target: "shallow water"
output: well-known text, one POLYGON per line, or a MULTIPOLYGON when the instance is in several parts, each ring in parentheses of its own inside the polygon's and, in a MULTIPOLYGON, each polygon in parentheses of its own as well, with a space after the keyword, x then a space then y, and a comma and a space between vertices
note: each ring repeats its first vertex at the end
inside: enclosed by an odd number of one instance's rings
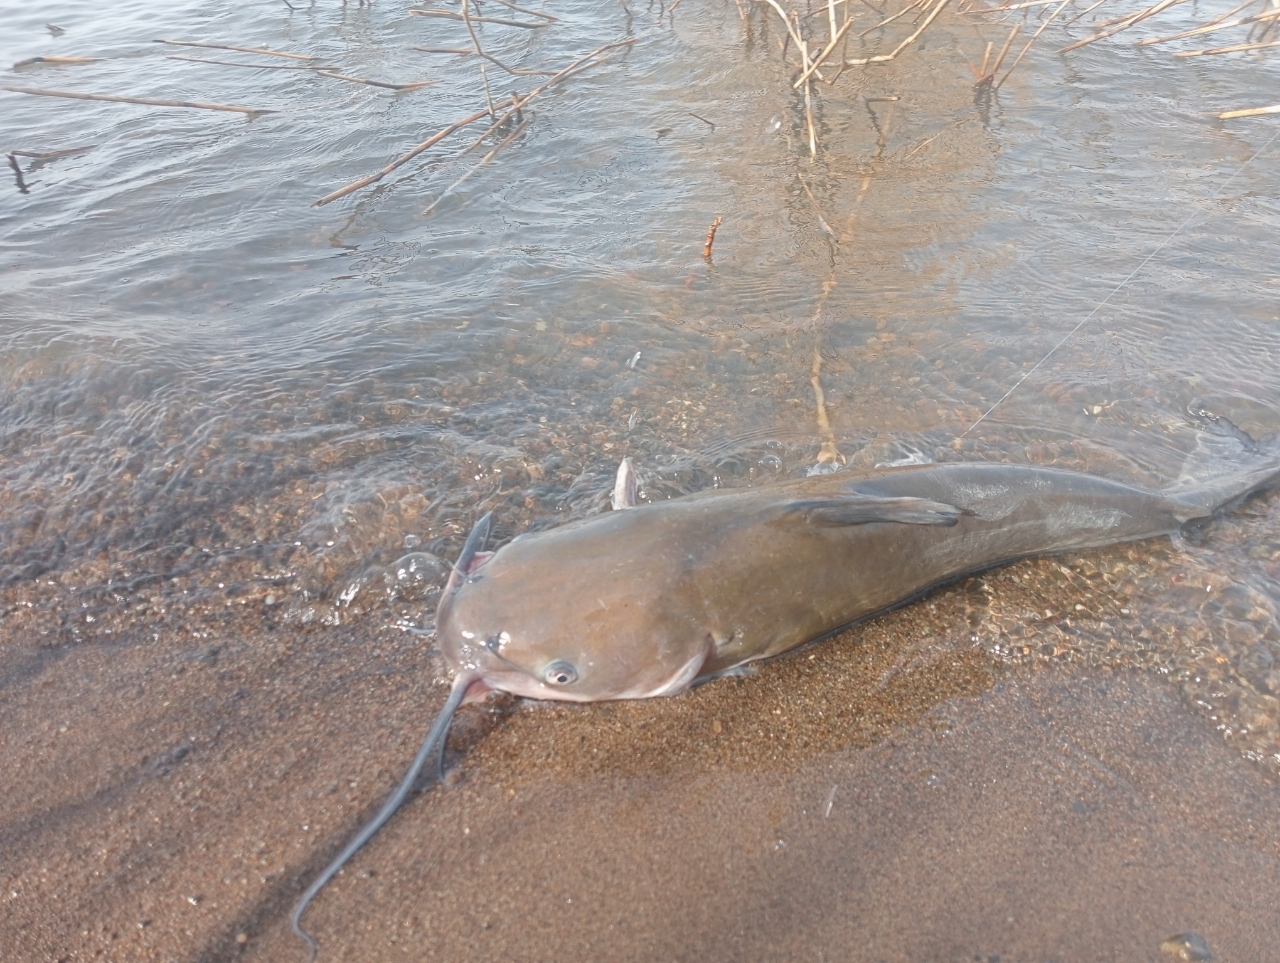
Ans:
MULTIPOLYGON (((536 30, 481 26, 485 47, 511 65, 554 68, 624 36, 635 44, 533 102, 525 132, 473 175, 472 127, 359 193, 318 208, 311 205, 485 104, 476 59, 412 51, 411 46, 466 47, 465 27, 388 4, 209 10, 202 4, 80 4, 16 12, 0 42, 0 63, 49 54, 101 57, 95 64, 14 68, 6 83, 274 109, 258 117, 2 94, 5 150, 94 149, 23 166, 26 194, 11 181, 0 196, 0 558, 12 698, 79 646, 128 645, 259 622, 310 643, 428 622, 447 562, 479 513, 495 510, 500 539, 603 507, 619 457, 636 459, 648 498, 805 473, 822 445, 810 379, 817 365, 840 456, 855 466, 906 456, 1060 464, 1158 487, 1221 470, 1224 445, 1189 409, 1204 407, 1258 436, 1280 427, 1276 286, 1279 149, 1270 119, 1217 122, 1212 111, 1264 104, 1280 70, 1264 53, 1187 60, 1120 41, 1052 54, 1085 28, 1051 29, 998 94, 975 96, 965 64, 1005 31, 980 17, 945 17, 899 62, 845 77, 818 102, 819 158, 808 161, 802 101, 788 93, 773 26, 745 31, 734 5, 682 3, 672 15, 610 2, 557 5, 558 22, 536 30), (290 66, 286 59, 156 44, 163 37, 305 52, 351 76, 432 85, 399 93, 289 69, 255 70, 166 59, 176 55, 290 66), (701 257, 707 226, 722 216, 711 260, 701 257)), ((1187 538, 1020 565, 949 589, 942 627, 1004 672, 1049 661, 1091 672, 1138 666, 1174 681, 1185 701, 1266 772, 1280 770, 1280 547, 1274 498, 1262 497, 1187 538)), ((495 98, 541 82, 488 68, 495 98)), ((362 673, 412 638, 357 650, 362 673)), ((927 643, 906 640, 895 673, 925 658, 927 643)))

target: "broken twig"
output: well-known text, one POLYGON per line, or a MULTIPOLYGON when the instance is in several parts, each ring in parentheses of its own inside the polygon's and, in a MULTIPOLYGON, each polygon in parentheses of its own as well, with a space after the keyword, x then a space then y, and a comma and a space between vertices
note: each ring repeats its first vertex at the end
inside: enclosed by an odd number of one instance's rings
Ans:
POLYGON ((839 29, 830 42, 802 74, 798 80, 793 84, 793 89, 797 89, 823 64, 846 34, 853 24, 853 19, 848 19, 839 29))
POLYGON ((254 64, 239 62, 180 56, 181 55, 166 55, 165 59, 177 61, 258 69, 277 70, 317 70, 315 66, 304 64, 254 64))
POLYGON ((711 260, 712 250, 717 230, 722 223, 722 218, 718 215, 711 224, 707 232, 703 250, 703 257, 707 260, 711 260))
POLYGON ((1280 41, 1266 41, 1268 42, 1245 43, 1222 47, 1190 51, 1176 52, 1174 56, 1183 58, 1214 55, 1245 51, 1280 46, 1280 41))
MULTIPOLYGON (((1006 82, 1013 71, 1035 41, 1043 32, 1062 12, 1071 0, 1062 0, 1062 2, 1042 24, 1015 59, 1013 63, 998 83, 993 86, 997 90, 1006 82)), ((999 68, 999 60, 996 66, 992 71, 993 75, 999 68)), ((999 59, 1003 61, 1004 51, 999 59)))
POLYGON ((544 19, 550 22, 558 22, 558 18, 540 11, 533 10, 518 6, 508 0, 494 0, 501 5, 518 12, 527 14, 544 19))
POLYGON ((221 49, 249 53, 266 55, 299 60, 314 60, 316 57, 272 50, 264 47, 257 48, 189 41, 157 40, 153 42, 169 45, 215 49, 221 49))
POLYGON ((97 145, 86 145, 77 147, 44 152, 39 152, 23 150, 14 150, 10 152, 12 155, 29 158, 35 161, 45 161, 86 152, 92 149, 97 145))
POLYGON ((42 64, 65 65, 97 62, 99 58, 71 56, 35 56, 17 62, 12 66, 16 69, 36 64, 42 64))
POLYGON ((938 2, 914 33, 901 42, 891 53, 883 55, 876 55, 871 57, 845 61, 844 66, 859 66, 892 61, 909 46, 914 43, 941 12, 950 0, 938 0, 938 2))
POLYGON ((527 29, 536 29, 547 26, 547 23, 529 23, 496 18, 476 17, 464 18, 462 14, 451 11, 435 9, 410 8, 408 12, 415 15, 461 20, 470 19, 471 22, 490 23, 527 29))
POLYGON ((1216 31, 1260 22, 1273 20, 1280 16, 1280 9, 1269 11, 1259 15, 1241 18, 1233 21, 1225 22, 1225 17, 1238 12, 1255 0, 1246 0, 1246 2, 1228 13, 1200 26, 1169 36, 1141 40, 1138 44, 1142 46, 1173 41, 1216 31))
POLYGON ((167 107, 202 109, 255 115, 276 112, 270 109, 253 108, 197 102, 171 100, 151 98, 141 98, 104 94, 95 94, 13 86, 4 86, 3 89, 32 95, 56 97, 71 99, 101 101, 167 107))
MULTIPOLYGON (((424 215, 430 213, 449 195, 483 166, 487 164, 496 154, 522 133, 532 119, 526 119, 518 124, 516 128, 478 162, 445 190, 423 211, 424 215)), ((519 109, 518 105, 512 109, 514 111, 519 109)))
POLYGON ((1160 12, 1186 0, 1161 0, 1158 3, 1134 15, 1124 18, 1115 25, 1094 35, 1061 48, 1058 52, 1067 52, 1112 36, 1160 12))
POLYGON ((325 70, 316 70, 317 75, 334 79, 398 91, 414 90, 434 84, 435 80, 429 80, 407 83, 395 83, 378 81, 355 77, 325 70))
MULTIPOLYGON (((379 181, 383 178, 458 130, 489 116, 489 109, 485 108, 444 128, 414 148, 394 160, 381 170, 351 183, 313 202, 312 207, 323 206, 379 181)), ((570 76, 603 62, 611 52, 636 42, 635 37, 605 45, 571 63, 519 101, 519 105, 527 104, 534 97, 570 76)), ((513 106, 513 100, 509 99, 493 106, 497 109, 503 109, 513 106)))
POLYGON ((14 173, 19 192, 23 194, 29 194, 29 188, 25 182, 21 168, 14 153, 10 153, 6 155, 9 164, 14 173))
POLYGON ((1280 104, 1267 107, 1237 110, 1222 112, 1217 115, 1218 119, 1229 119, 1280 113, 1280 104))

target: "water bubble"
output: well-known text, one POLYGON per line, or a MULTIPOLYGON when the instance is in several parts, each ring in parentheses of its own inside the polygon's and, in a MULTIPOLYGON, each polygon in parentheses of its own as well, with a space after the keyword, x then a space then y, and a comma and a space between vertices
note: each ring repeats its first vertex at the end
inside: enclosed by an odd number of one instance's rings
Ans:
POLYGON ((781 131, 783 124, 783 118, 779 115, 774 115, 768 123, 767 128, 768 132, 776 134, 781 131))
POLYGON ((364 587, 374 577, 374 573, 367 571, 351 581, 337 594, 338 605, 345 607, 349 606, 364 587))
POLYGON ((819 462, 810 467, 806 472, 806 476, 810 477, 835 473, 840 471, 842 466, 835 462, 819 462))
POLYGON ((386 577, 388 594, 391 598, 415 602, 425 601, 431 594, 440 588, 448 573, 449 566, 434 555, 424 552, 411 552, 389 566, 386 577))

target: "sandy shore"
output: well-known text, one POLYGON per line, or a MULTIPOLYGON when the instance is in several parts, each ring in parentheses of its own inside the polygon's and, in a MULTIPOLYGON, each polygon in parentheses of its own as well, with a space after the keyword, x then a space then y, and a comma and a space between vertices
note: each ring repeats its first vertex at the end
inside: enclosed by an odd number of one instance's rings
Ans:
MULTIPOLYGON (((1196 932, 1220 962, 1273 960, 1280 941, 1280 791, 1226 744, 1176 689, 1153 673, 1002 667, 965 639, 959 588, 767 667, 755 678, 717 683, 676 699, 579 707, 500 703, 463 710, 451 748, 452 786, 416 796, 315 902, 305 918, 327 960, 1169 960, 1165 939, 1196 932)), ((4 696, 0 943, 8 960, 303 961, 307 956, 286 922, 296 896, 399 779, 445 692, 431 645, 393 629, 282 625, 254 606, 206 606, 138 617, 105 640, 41 645, 35 618, 12 612, 4 625, 4 696)))

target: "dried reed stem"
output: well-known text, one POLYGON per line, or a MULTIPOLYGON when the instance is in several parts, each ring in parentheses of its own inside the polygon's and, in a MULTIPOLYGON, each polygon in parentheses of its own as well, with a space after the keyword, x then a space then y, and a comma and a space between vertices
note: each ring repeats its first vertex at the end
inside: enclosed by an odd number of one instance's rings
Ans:
MULTIPOLYGON (((1000 81, 994 85, 997 90, 1006 82, 1013 71, 1035 41, 1043 32, 1062 12, 1071 0, 1062 0, 1062 2, 1042 24, 1015 59, 1013 63, 1000 81)), ((998 70, 999 64, 992 72, 998 70)))
POLYGON ((802 74, 800 78, 793 84, 793 89, 798 89, 802 83, 807 82, 809 78, 825 61, 834 51, 836 47, 849 30, 853 23, 852 19, 845 22, 830 42, 802 74))
POLYGON ((1134 15, 1130 14, 1095 23, 1094 26, 1095 31, 1101 30, 1114 25, 1122 23, 1130 19, 1134 15))
POLYGON ((805 180, 802 176, 797 175, 803 189, 813 205, 814 209, 815 215, 822 230, 838 243, 839 237, 822 215, 821 209, 812 191, 805 180))
POLYGON ((997 7, 980 8, 963 11, 963 13, 971 15, 978 15, 991 13, 1017 10, 1041 6, 1049 6, 1059 0, 1029 0, 1026 2, 997 7))
MULTIPOLYGON (((490 151, 478 162, 447 188, 423 211, 424 215, 431 213, 445 198, 491 160, 496 154, 524 131, 532 119, 527 119, 522 122, 495 147, 490 151)), ((523 102, 522 100, 513 110, 517 109, 523 102)))
POLYGON ((530 70, 510 67, 500 60, 484 51, 472 24, 474 18, 470 17, 468 0, 463 0, 461 14, 473 44, 473 52, 478 56, 498 66, 506 72, 513 75, 549 75, 552 71, 538 70, 530 70))
POLYGON ((434 84, 436 80, 429 80, 407 83, 399 83, 383 82, 350 76, 326 70, 316 70, 317 75, 324 77, 397 91, 413 90, 434 84))
MULTIPOLYGON (((489 114, 487 107, 446 127, 395 160, 379 171, 351 183, 313 202, 312 207, 322 206, 355 192, 380 180, 456 131, 480 120, 489 114)), ((531 92, 517 103, 513 97, 495 106, 503 108, 526 104, 534 97, 570 76, 603 62, 609 52, 636 43, 635 37, 605 45, 571 63, 531 92)))
POLYGON ((844 463, 844 459, 838 449, 833 430, 830 423, 825 402, 825 396, 821 383, 821 368, 822 358, 819 346, 814 346, 810 381, 815 397, 816 418, 819 432, 823 439, 818 458, 820 464, 844 463))
POLYGON ((707 232, 702 253, 703 258, 709 261, 712 255, 712 250, 717 230, 722 225, 722 218, 718 215, 710 225, 707 232))
POLYGON ((461 151, 459 156, 467 154, 479 147, 488 136, 515 118, 518 124, 523 124, 521 109, 529 98, 521 99, 518 94, 513 92, 512 98, 501 105, 506 108, 501 116, 492 115, 492 124, 461 151))
POLYGON ((81 100, 101 101, 167 107, 190 108, 242 113, 248 115, 254 115, 276 112, 272 110, 196 102, 170 100, 150 98, 139 98, 105 94, 94 94, 12 86, 4 86, 3 89, 32 95, 56 97, 81 100))
POLYGON ((299 64, 254 64, 239 62, 225 61, 203 58, 188 57, 176 55, 166 55, 165 59, 177 61, 258 69, 313 70, 319 69, 313 65, 299 64))
POLYGON ((1134 15, 1124 18, 1111 28, 1062 48, 1057 52, 1067 52, 1112 36, 1142 21, 1186 0, 1162 0, 1158 3, 1134 15))
POLYGON ((1252 50, 1280 46, 1280 41, 1269 41, 1267 42, 1245 43, 1222 47, 1192 51, 1178 52, 1173 55, 1182 58, 1213 55, 1252 50))
POLYGON ((1228 111, 1217 114, 1218 119, 1229 119, 1271 114, 1280 114, 1280 104, 1267 107, 1228 111))
MULTIPOLYGON (((311 206, 316 207, 323 206, 378 181, 456 131, 480 120, 490 114, 487 107, 471 115, 444 128, 408 152, 395 159, 381 170, 351 183, 317 200, 311 206)), ((504 107, 510 104, 509 100, 502 103, 504 107)))
POLYGON ((12 155, 30 158, 38 161, 54 159, 81 153, 94 149, 96 144, 44 152, 38 152, 23 150, 14 150, 10 152, 12 155))
POLYGON ((524 8, 517 5, 506 0, 494 0, 503 6, 516 11, 544 19, 550 22, 558 22, 558 18, 543 12, 524 8))
POLYGON ((941 12, 950 0, 938 0, 938 2, 914 33, 900 43, 889 55, 876 55, 871 57, 845 61, 845 66, 860 66, 875 63, 882 63, 892 61, 917 39, 941 12))
POLYGON ((991 68, 991 77, 993 78, 998 73, 1003 62, 1013 42, 1020 30, 1020 24, 1015 24, 995 60, 991 68))
MULTIPOLYGON (((484 57, 485 55, 475 31, 469 13, 469 7, 468 0, 462 0, 461 15, 467 31, 472 41, 473 47, 477 55, 484 57)), ((481 69, 483 75, 483 65, 481 69)))
MULTIPOLYGON (((1217 16, 1198 27, 1192 29, 1204 32, 1206 27, 1211 27, 1219 24, 1250 6, 1255 5, 1258 0, 1243 0, 1237 6, 1217 16)), ((1173 36, 1140 41, 1138 45, 1148 45, 1152 43, 1166 42, 1170 40, 1179 39, 1186 36, 1188 32, 1184 32, 1173 36)))
POLYGON ((249 53, 266 55, 301 60, 315 60, 314 56, 301 55, 293 53, 275 51, 264 47, 256 48, 201 42, 166 40, 157 40, 153 42, 162 44, 215 49, 221 49, 249 53))
POLYGON ((883 20, 859 34, 859 38, 864 37, 873 32, 884 27, 898 19, 913 11, 918 7, 927 4, 928 0, 916 0, 914 2, 897 13, 883 20))
POLYGON ((37 56, 15 62, 12 68, 16 69, 35 64, 43 64, 66 65, 97 62, 99 58, 71 56, 37 56))
MULTIPOLYGON (((1148 45, 1186 38, 1233 27, 1274 20, 1280 17, 1280 9, 1275 9, 1262 14, 1227 22, 1214 21, 1196 28, 1174 35, 1140 41, 1138 45, 1148 45)), ((1246 3, 1231 13, 1235 12, 1250 4, 1246 3)))
POLYGON ((812 100, 812 81, 806 81, 804 88, 806 119, 810 154, 812 159, 816 158, 816 131, 813 117, 812 100))
MULTIPOLYGON (((816 132, 813 118, 812 101, 812 83, 806 79, 804 83, 804 97, 806 121, 811 160, 816 158, 816 132)), ((801 64, 803 75, 807 78, 816 68, 810 65, 807 41, 803 40, 800 30, 798 13, 794 13, 796 35, 802 39, 798 39, 798 46, 801 56, 801 64)))
POLYGON ((779 15, 787 29, 789 38, 799 46, 804 42, 792 24, 791 18, 787 15, 779 4, 774 0, 765 0, 779 15))
POLYGON ((24 195, 29 194, 29 188, 25 181, 21 166, 18 162, 17 157, 12 152, 5 155, 14 174, 19 192, 24 195))
POLYGON ((906 160, 941 136, 946 131, 940 131, 939 133, 926 138, 905 154, 903 156, 903 160, 906 160))
MULTIPOLYGON (((1090 13, 1099 6, 1103 4, 1107 0, 1094 0, 1096 1, 1083 11, 1065 22, 1065 25, 1071 25, 1090 13)), ((1246 2, 1253 2, 1253 0, 1246 0, 1246 2)))
POLYGON ((974 85, 975 89, 994 87, 995 77, 1013 41, 1020 29, 1020 25, 1015 25, 1011 31, 994 62, 990 62, 990 56, 993 45, 989 42, 985 51, 981 71, 977 70, 965 59, 977 79, 974 85))
MULTIPOLYGON (((547 26, 547 23, 537 23, 533 24, 497 18, 472 17, 473 22, 498 24, 526 29, 537 29, 547 26)), ((410 8, 408 12, 415 15, 461 20, 465 19, 462 14, 451 11, 434 9, 410 8)))

